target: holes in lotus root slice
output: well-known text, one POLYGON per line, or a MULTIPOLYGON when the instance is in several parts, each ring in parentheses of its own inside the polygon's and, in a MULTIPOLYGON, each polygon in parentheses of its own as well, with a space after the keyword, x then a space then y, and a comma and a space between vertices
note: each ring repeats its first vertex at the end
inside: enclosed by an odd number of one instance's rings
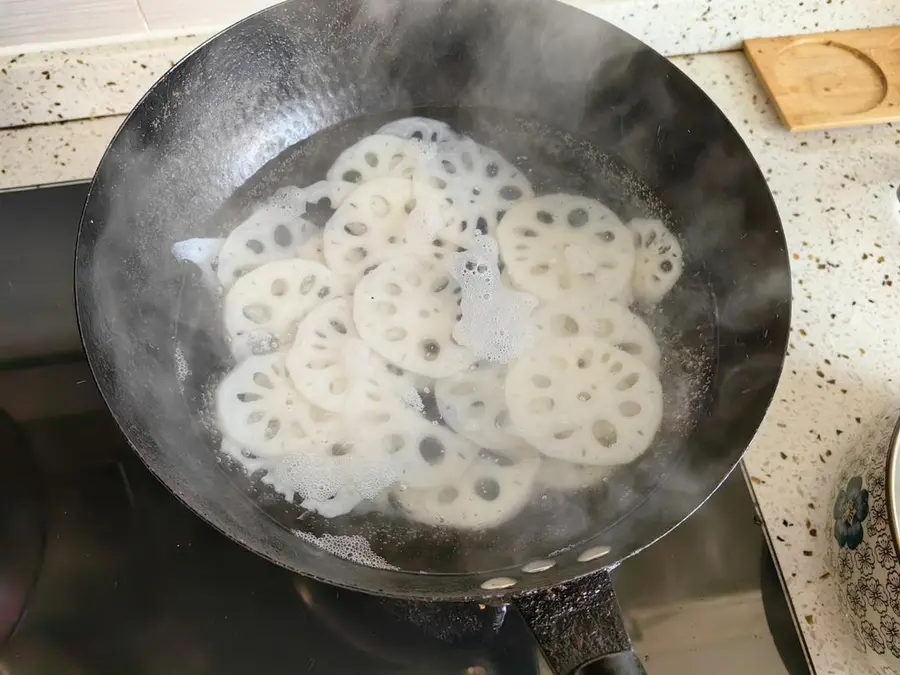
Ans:
POLYGON ((539 489, 557 490, 563 492, 572 492, 598 485, 607 480, 614 470, 612 467, 600 465, 582 465, 544 457, 537 472, 536 483, 539 489))
MULTIPOLYGON (((262 450, 229 454, 240 462, 249 473, 264 471, 262 480, 291 501, 296 496, 303 498, 302 506, 330 517, 344 514, 361 502, 374 497, 409 473, 414 462, 400 455, 384 452, 379 445, 372 442, 379 426, 391 421, 411 429, 411 422, 402 415, 413 414, 398 401, 385 395, 380 408, 362 405, 355 408, 357 414, 367 411, 366 417, 350 418, 321 409, 290 389, 285 368, 279 365, 280 354, 251 358, 239 365, 228 378, 251 365, 250 383, 221 387, 217 395, 219 401, 231 401, 235 392, 247 399, 245 392, 249 390, 254 403, 267 407, 262 412, 256 409, 249 411, 255 424, 272 426, 265 416, 265 410, 277 410, 280 430, 277 436, 267 440, 270 445, 262 450), (289 389, 286 403, 276 407, 265 397, 289 389), (276 363, 274 371, 261 371, 257 364, 276 363), (359 423, 374 417, 379 422, 364 429, 359 423)), ((222 426, 233 433, 241 434, 241 423, 246 417, 234 414, 233 410, 221 408, 222 426)), ((458 475, 468 463, 456 447, 456 462, 449 461, 440 469, 450 475, 458 475)), ((433 471, 435 481, 444 474, 433 471)), ((254 441, 243 434, 243 441, 254 441)))
POLYGON ((444 426, 432 423, 389 389, 372 380, 366 386, 358 388, 350 398, 343 414, 343 420, 351 442, 362 452, 390 457, 398 469, 402 483, 413 488, 426 488, 452 481, 462 474, 477 454, 477 446, 444 426))
POLYGON ((566 296, 546 304, 534 312, 531 318, 540 339, 587 336, 601 339, 639 359, 655 372, 659 369, 661 353, 653 333, 643 320, 618 303, 601 300, 586 295, 566 296))
POLYGON ((231 349, 238 359, 254 354, 266 353, 292 344, 297 326, 309 310, 326 301, 344 294, 343 282, 332 272, 318 263, 300 259, 273 262, 261 267, 240 278, 225 297, 224 312, 225 325, 231 340, 231 349))
POLYGON ((421 151, 419 144, 391 135, 377 134, 364 138, 342 152, 326 174, 328 179, 334 181, 343 181, 359 185, 382 178, 393 177, 410 179, 420 159, 421 151))
POLYGON ((511 208, 496 230, 502 256, 510 276, 516 286, 546 300, 552 300, 571 293, 583 293, 606 299, 621 297, 626 294, 632 278, 635 256, 631 233, 609 209, 596 200, 571 195, 555 194, 524 201, 511 208))
MULTIPOLYGON (((454 479, 461 474, 477 455, 477 446, 470 441, 444 427, 434 425, 419 415, 417 422, 411 423, 413 412, 409 411, 407 415, 410 419, 409 425, 408 439, 403 449, 397 455, 403 457, 404 463, 403 483, 412 488, 432 487, 454 479), (419 433, 413 434, 409 433, 414 431, 419 433)), ((392 434, 394 438, 402 433, 399 428, 395 428, 392 434)))
POLYGON ((337 207, 350 192, 350 184, 321 181, 306 188, 287 187, 280 189, 229 234, 218 256, 216 274, 223 287, 230 288, 238 278, 267 263, 295 257, 297 250, 318 233, 318 228, 307 216, 318 209, 329 207, 337 207))
POLYGON ((336 210, 357 187, 355 184, 343 181, 321 181, 305 188, 305 208, 302 216, 305 220, 314 224, 319 232, 323 229, 328 220, 332 217, 336 210))
POLYGON ((376 133, 389 135, 409 140, 431 143, 445 143, 455 141, 459 138, 451 127, 445 123, 440 121, 421 117, 409 117, 393 121, 381 127, 376 133))
POLYGON ((301 394, 326 410, 340 412, 346 407, 352 391, 371 380, 405 400, 415 395, 415 378, 387 362, 380 356, 371 351, 360 338, 353 321, 350 298, 342 297, 326 302, 310 311, 297 328, 297 334, 286 361, 293 384, 301 394))
POLYGON ((451 336, 456 323, 458 310, 457 297, 459 287, 439 261, 424 257, 409 256, 389 260, 372 271, 360 281, 354 293, 354 319, 360 335, 369 347, 396 366, 427 377, 447 377, 468 368, 475 361, 472 353, 454 342, 451 336))
POLYGON ((645 451, 653 441, 662 417, 662 390, 658 377, 643 362, 604 341, 591 337, 546 339, 509 369, 505 391, 510 414, 519 435, 546 456, 582 464, 611 465, 628 463, 645 451))
POLYGON ((635 219, 629 222, 628 227, 633 234, 636 256, 632 280, 634 298, 639 302, 646 305, 656 305, 674 286, 682 274, 683 268, 682 249, 677 239, 659 220, 635 219))
POLYGON ((521 171, 495 151, 468 140, 439 147, 436 152, 425 156, 420 162, 413 179, 416 196, 433 199, 435 194, 453 206, 452 210, 444 212, 445 227, 440 234, 444 238, 466 248, 476 233, 492 235, 504 213, 522 200, 528 200, 533 194, 532 186, 521 171))
POLYGON ((428 490, 406 490, 397 493, 397 500, 408 516, 425 524, 473 530, 481 530, 498 526, 515 516, 526 506, 532 496, 533 483, 540 464, 539 455, 523 445, 509 451, 482 453, 458 480, 445 483, 428 490))
POLYGON ((215 403, 219 426, 223 434, 258 457, 269 457, 283 454, 287 451, 285 443, 308 439, 308 421, 305 415, 298 413, 305 404, 291 387, 284 368, 282 356, 278 354, 249 357, 227 374, 216 389, 215 403))
POLYGON ((410 181, 396 178, 385 178, 367 184, 357 189, 338 210, 326 226, 324 233, 324 254, 329 267, 338 274, 354 282, 361 278, 366 272, 384 261, 406 251, 408 207, 414 201, 410 181))
MULTIPOLYGON (((477 447, 445 428, 435 426, 373 379, 347 393, 348 407, 338 415, 317 407, 295 392, 284 407, 308 436, 281 440, 284 444, 269 454, 238 458, 250 472, 265 471, 264 481, 289 499, 299 496, 303 498, 302 506, 330 517, 344 514, 363 501, 372 498, 397 481, 418 487, 427 487, 458 477, 477 454, 477 447)), ((276 359, 276 354, 251 359, 276 359)), ((277 381, 269 378, 262 383, 268 386, 277 381)), ((283 369, 279 373, 282 383, 286 377, 283 369)))
POLYGON ((445 422, 454 430, 487 449, 506 450, 522 445, 522 441, 515 433, 506 403, 504 391, 506 366, 481 364, 451 377, 438 380, 435 384, 435 396, 439 410, 445 422))

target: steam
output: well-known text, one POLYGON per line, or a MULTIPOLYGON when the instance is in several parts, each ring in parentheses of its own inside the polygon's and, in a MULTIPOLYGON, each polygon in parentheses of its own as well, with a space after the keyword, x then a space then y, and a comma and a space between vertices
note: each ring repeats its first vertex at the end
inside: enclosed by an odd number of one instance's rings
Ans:
MULTIPOLYGON (((558 3, 522 0, 363 0, 357 3, 297 3, 273 8, 211 42, 155 88, 118 135, 101 165, 85 230, 98 235, 94 250, 82 243, 83 304, 100 358, 94 363, 120 425, 157 474, 204 516, 275 559, 290 561, 290 531, 274 524, 213 464, 215 456, 201 416, 203 391, 230 359, 220 333, 216 302, 196 291, 197 281, 171 251, 178 242, 224 236, 249 205, 289 180, 312 182, 322 177, 305 172, 318 161, 317 150, 292 149, 305 140, 331 127, 367 115, 405 110, 414 105, 461 106, 472 132, 533 141, 519 160, 535 169, 531 180, 569 191, 584 191, 613 207, 625 221, 636 216, 661 217, 681 236, 689 277, 670 305, 648 319, 663 338, 668 417, 662 447, 608 479, 599 516, 595 494, 567 500, 564 512, 552 494, 535 507, 547 516, 509 536, 522 546, 503 546, 506 562, 525 562, 609 528, 603 536, 623 551, 672 525, 694 508, 738 459, 756 424, 740 417, 770 394, 781 356, 747 345, 745 363, 737 363, 739 344, 729 358, 732 368, 716 382, 718 400, 727 402, 711 412, 710 390, 720 333, 734 340, 772 322, 773 312, 787 312, 787 265, 772 257, 772 232, 756 228, 756 220, 768 217, 762 181, 724 120, 711 119, 711 106, 637 42, 596 19, 558 3), (191 366, 184 383, 176 376, 176 353, 191 366), (653 492, 640 518, 618 523, 653 492)), ((183 243, 182 260, 210 252, 183 243)), ((473 554, 471 565, 496 566, 473 554)))

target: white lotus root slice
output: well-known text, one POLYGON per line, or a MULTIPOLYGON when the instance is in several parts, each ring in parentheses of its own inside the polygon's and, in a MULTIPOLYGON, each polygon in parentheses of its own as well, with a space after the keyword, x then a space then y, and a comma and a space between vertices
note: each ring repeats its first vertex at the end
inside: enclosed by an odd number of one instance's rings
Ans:
POLYGON ((544 457, 537 473, 536 484, 539 488, 555 490, 563 492, 572 492, 599 485, 608 479, 615 469, 611 466, 578 464, 544 457))
POLYGON ((267 263, 295 257, 296 251, 318 232, 317 226, 309 218, 311 209, 335 209, 355 187, 347 183, 321 181, 306 188, 287 187, 279 190, 229 234, 219 254, 217 272, 219 282, 228 289, 239 277, 267 263))
POLYGON ((437 194, 454 208, 445 212, 445 228, 440 235, 465 247, 476 232, 492 235, 504 213, 523 200, 527 200, 534 194, 528 178, 516 167, 494 150, 479 145, 472 140, 437 147, 437 152, 426 154, 421 160, 413 178, 416 199, 433 199, 437 194))
POLYGON ((300 259, 273 262, 259 268, 240 278, 225 297, 224 318, 226 329, 231 340, 231 349, 237 358, 276 350, 292 343, 297 325, 312 308, 330 299, 344 294, 344 283, 332 272, 321 264, 300 259))
POLYGON ((507 268, 504 263, 500 276, 501 282, 504 287, 510 290, 521 290, 514 282, 510 276, 507 268))
POLYGON ((676 237, 659 220, 641 219, 634 219, 627 224, 633 234, 636 251, 636 258, 632 281, 634 298, 644 305, 656 305, 674 286, 682 274, 683 268, 682 249, 676 237))
POLYGON ((415 207, 410 181, 397 178, 386 178, 361 185, 337 211, 326 226, 324 234, 324 254, 329 268, 350 280, 359 280, 366 271, 403 251, 407 244, 407 218, 415 207))
POLYGON ((636 357, 657 373, 661 356, 654 334, 642 319, 617 302, 602 300, 585 295, 564 297, 544 305, 534 312, 531 318, 539 339, 584 336, 599 338, 636 357))
POLYGON ((395 393, 404 401, 415 395, 415 379, 373 352, 360 338, 353 321, 350 298, 342 297, 326 302, 310 311, 300 324, 286 361, 291 380, 301 394, 325 410, 340 412, 347 406, 349 393, 362 381, 373 381, 395 393))
POLYGON ((221 382, 216 389, 215 404, 219 427, 223 434, 240 447, 259 457, 268 457, 284 454, 291 445, 285 441, 295 442, 308 439, 302 416, 297 414, 302 405, 297 394, 291 386, 284 368, 282 355, 278 354, 251 357, 238 364, 221 382))
POLYGON ((655 373, 639 360, 604 341, 589 337, 546 339, 511 367, 507 377, 506 396, 512 420, 519 434, 546 456, 582 464, 616 465, 628 463, 645 451, 653 440, 661 422, 663 409, 661 384, 655 373))
POLYGON ((515 453, 483 452, 479 456, 459 479, 429 490, 406 490, 396 492, 397 500, 406 512, 408 516, 425 524, 477 530, 495 527, 514 517, 526 506, 533 495, 532 489, 541 459, 534 451, 521 450, 515 453))
POLYGON ((329 444, 307 440, 304 444, 294 444, 291 451, 263 461, 260 467, 267 473, 261 480, 290 501, 298 497, 302 499, 301 506, 329 518, 347 514, 362 502, 376 497, 401 478, 401 474, 396 463, 388 456, 359 452, 350 444, 329 444))
POLYGON ((396 120, 388 123, 377 130, 376 134, 386 134, 409 140, 422 141, 432 143, 444 143, 456 140, 458 136, 448 124, 437 120, 421 117, 409 117, 396 120))
POLYGON ((426 488, 452 481, 462 474, 477 455, 479 447, 446 427, 430 421, 388 389, 373 380, 366 385, 356 388, 349 398, 342 420, 350 434, 349 442, 365 453, 391 457, 405 485, 416 488, 426 488))
POLYGON ((324 236, 322 231, 318 230, 309 237, 304 243, 297 247, 296 252, 296 257, 316 262, 326 266, 327 264, 324 254, 324 236))
POLYGON ((496 230, 502 256, 509 274, 516 286, 547 301, 573 292, 590 294, 607 299, 624 296, 631 282, 635 258, 632 235, 613 212, 596 200, 572 195, 557 194, 540 197, 520 203, 508 212, 496 230))
POLYGON ((328 220, 346 199, 359 187, 352 183, 344 181, 331 181, 325 180, 313 184, 305 188, 284 188, 288 190, 297 190, 299 198, 306 202, 302 217, 316 226, 317 231, 321 232, 328 220))
POLYGON ((360 281, 354 293, 354 318, 359 335, 373 350, 398 367, 428 377, 446 377, 462 371, 474 363, 474 353, 455 342, 451 336, 459 314, 458 300, 460 288, 450 275, 442 261, 427 257, 408 256, 392 259, 373 270, 360 281))
POLYGON ((410 141, 393 135, 378 134, 365 137, 341 153, 325 176, 332 181, 343 181, 360 185, 377 179, 386 177, 411 178, 421 156, 421 145, 414 141, 410 141))
POLYGON ((346 442, 337 416, 320 409, 291 389, 280 353, 248 358, 226 376, 216 393, 216 407, 223 436, 221 448, 223 453, 239 462, 248 474, 264 472, 263 481, 291 501, 296 495, 304 499, 302 505, 330 517, 346 513, 362 501, 376 496, 401 477, 401 471, 391 459, 352 452, 354 447, 346 442))
POLYGON ((495 450, 507 450, 524 444, 515 433, 506 403, 504 388, 506 376, 506 366, 481 363, 462 373, 435 381, 435 398, 442 417, 451 428, 484 448, 495 450))

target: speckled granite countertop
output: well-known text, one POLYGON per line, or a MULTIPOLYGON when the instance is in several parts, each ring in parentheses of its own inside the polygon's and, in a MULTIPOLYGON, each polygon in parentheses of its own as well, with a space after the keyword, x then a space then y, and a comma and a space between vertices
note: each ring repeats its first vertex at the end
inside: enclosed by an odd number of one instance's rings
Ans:
MULTIPOLYGON (((836 462, 868 420, 889 403, 900 399, 900 360, 896 356, 895 330, 900 329, 900 295, 892 286, 900 271, 900 221, 895 193, 900 177, 900 129, 889 125, 791 136, 782 127, 740 52, 679 58, 674 61, 711 95, 743 134, 768 178, 783 220, 792 257, 795 302, 791 345, 784 374, 775 401, 744 463, 817 674, 863 675, 867 670, 836 612, 831 579, 826 576, 821 548, 829 534, 829 504, 824 503, 836 462)), ((122 116, 0 129, 0 188, 89 177, 122 116)), ((67 64, 42 64, 37 56, 19 70, 24 100, 41 101, 40 122, 53 118, 53 109, 122 112, 159 74, 147 72, 165 66, 172 53, 186 50, 186 44, 162 55, 151 50, 123 71, 98 73, 72 56, 67 64), (77 85, 29 90, 27 72, 48 83, 64 76, 77 85), (81 76, 75 66, 88 69, 81 76)), ((0 124, 16 114, 28 121, 31 112, 0 107, 0 124)))
POLYGON ((677 58, 675 62, 709 93, 741 132, 766 175, 782 218, 792 261, 794 307, 788 357, 774 403, 745 458, 745 467, 817 675, 860 675, 871 673, 837 612, 834 587, 824 565, 824 548, 831 535, 830 487, 841 456, 871 420, 887 406, 900 401, 900 361, 897 357, 896 329, 900 328, 900 293, 892 287, 900 272, 900 217, 896 193, 900 178, 900 127, 884 125, 836 131, 789 134, 779 122, 742 53, 677 58))

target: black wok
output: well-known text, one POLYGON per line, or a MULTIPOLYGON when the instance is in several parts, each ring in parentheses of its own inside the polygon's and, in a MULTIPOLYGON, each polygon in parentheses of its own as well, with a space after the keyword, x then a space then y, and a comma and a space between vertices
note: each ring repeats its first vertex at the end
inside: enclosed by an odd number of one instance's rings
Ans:
POLYGON ((667 533, 700 506, 734 468, 762 420, 779 378, 789 329, 790 271, 780 220, 763 176, 736 131, 711 101, 666 59, 607 23, 552 0, 341 0, 331 3, 297 0, 262 11, 221 33, 180 62, 155 85, 124 122, 100 164, 83 214, 76 253, 76 300, 85 349, 97 383, 126 438, 154 474, 201 517, 250 550, 301 575, 374 594, 441 601, 514 602, 532 626, 550 663, 559 673, 608 671, 622 661, 635 664, 606 571, 667 533), (229 366, 214 306, 194 271, 171 257, 172 243, 193 237, 220 236, 257 202, 285 184, 305 185, 319 179, 341 149, 390 120, 412 114, 441 118, 520 163, 539 191, 574 191, 601 199, 624 219, 649 214, 664 217, 683 243, 686 266, 682 279, 658 311, 656 329, 677 336, 662 377, 668 390, 666 421, 654 447, 613 486, 583 495, 575 503, 551 497, 531 506, 510 524, 481 535, 424 532, 402 521, 376 527, 367 515, 325 520, 276 498, 216 456, 217 439, 201 417, 211 379, 229 366), (332 555, 291 532, 362 534, 395 569, 374 568, 332 555))

